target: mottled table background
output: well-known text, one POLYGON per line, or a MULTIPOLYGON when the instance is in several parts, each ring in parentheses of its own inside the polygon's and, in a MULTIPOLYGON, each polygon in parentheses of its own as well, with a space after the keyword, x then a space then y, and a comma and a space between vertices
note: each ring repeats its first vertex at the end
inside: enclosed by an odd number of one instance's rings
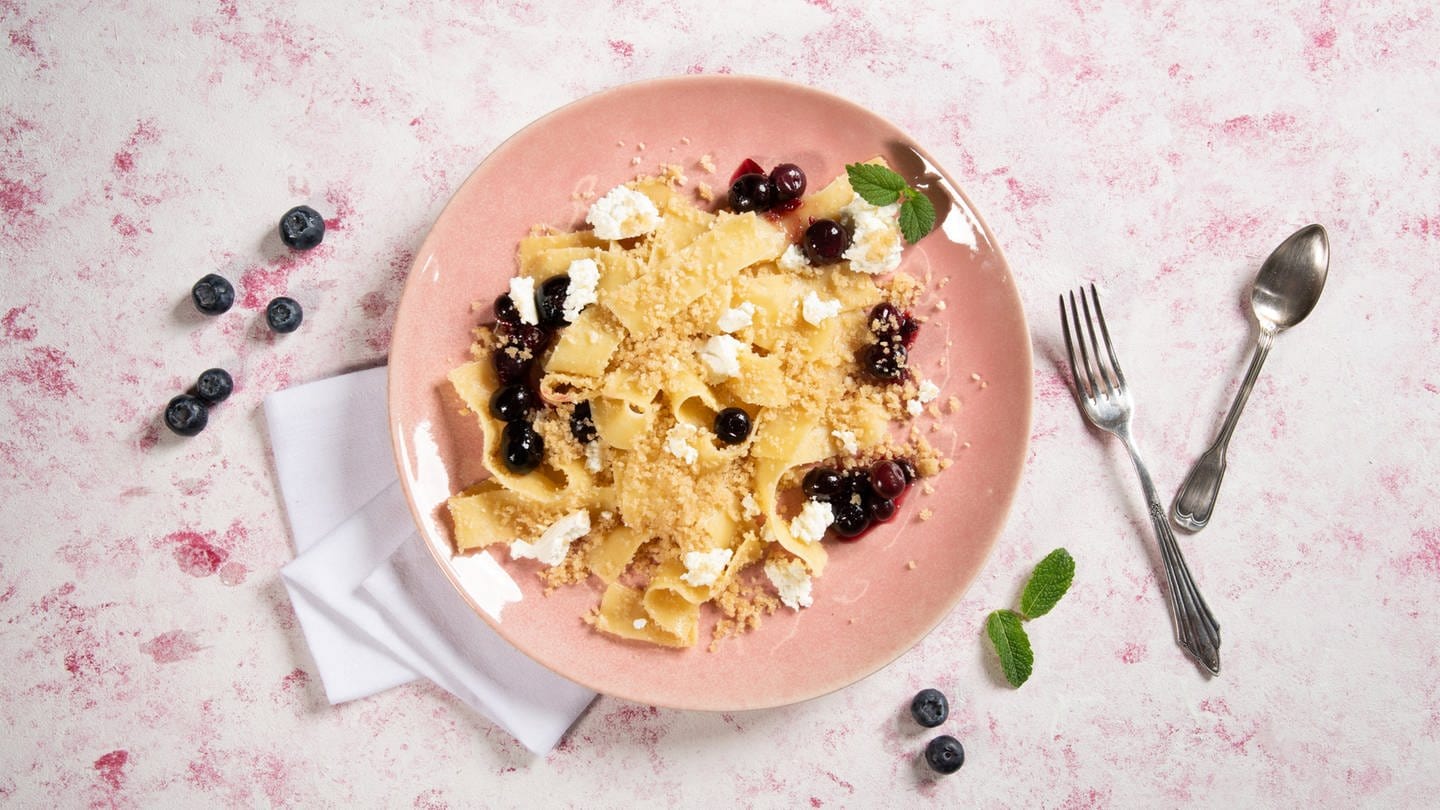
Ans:
POLYGON ((1438 12, 1428 0, 1261 4, 1029 2, 960 9, 931 4, 769 3, 250 3, 0 3, 0 533, 0 805, 625 806, 762 805, 800 807, 923 805, 1060 807, 1433 805, 1440 786, 1440 508, 1435 450, 1440 431, 1440 314, 1431 300, 1440 263, 1438 12), (787 709, 736 715, 691 714, 599 699, 554 754, 539 760, 440 690, 420 684, 333 709, 327 705, 276 571, 292 555, 258 405, 269 391, 384 360, 398 288, 429 222, 472 167, 506 136, 551 108, 605 87, 650 76, 726 72, 781 76, 847 96, 908 128, 964 185, 1009 255, 1032 322, 1036 362, 1033 449, 1014 511, 988 567, 940 628, 890 668, 840 693, 787 709), (1138 432, 1167 495, 1208 441, 1242 373, 1254 334, 1243 295, 1261 259, 1290 231, 1313 220, 1330 228, 1331 282, 1312 319, 1280 339, 1237 435, 1219 515, 1206 533, 1181 540, 1225 630, 1225 675, 1207 681, 1173 645, 1137 485, 1120 447, 1085 428, 1059 371, 1054 295, 1082 279, 1097 279, 1140 402, 1138 432), (1011 601, 1030 563, 1065 544, 1080 564, 1072 595, 1033 629, 1037 673, 1021 691, 999 685, 978 633, 984 613, 1011 601), (953 698, 950 730, 968 746, 964 771, 936 783, 913 767, 926 738, 898 719, 911 693, 934 684, 953 698), (199 439, 176 440, 155 419, 163 403, 211 364, 231 368, 239 388, 199 439), (271 234, 280 212, 305 200, 334 219, 323 247, 294 257, 271 234), (202 320, 184 299, 192 280, 214 270, 239 282, 238 309, 222 320, 202 320), (276 341, 259 326, 258 309, 285 290, 308 304, 303 331, 276 341))

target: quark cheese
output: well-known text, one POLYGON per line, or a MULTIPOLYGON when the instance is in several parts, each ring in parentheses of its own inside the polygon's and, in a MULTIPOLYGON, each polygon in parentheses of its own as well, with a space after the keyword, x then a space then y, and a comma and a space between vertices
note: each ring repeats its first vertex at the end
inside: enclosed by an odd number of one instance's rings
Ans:
POLYGON ((683 560, 687 570, 680 578, 694 587, 702 587, 713 585, 723 573, 733 554, 732 550, 723 548, 706 551, 690 551, 685 553, 683 560))
POLYGON ((745 301, 737 307, 729 309, 722 314, 717 321, 717 326, 722 332, 732 333, 752 325, 755 308, 753 303, 745 301))
POLYGON ((823 300, 812 290, 807 293, 802 303, 802 317, 809 323, 817 326, 826 320, 836 316, 840 312, 841 302, 837 300, 823 300))
POLYGON ((587 214, 586 221, 593 226, 595 236, 601 239, 614 240, 631 238, 651 232, 659 226, 661 219, 660 213, 652 201, 643 194, 624 185, 615 187, 592 205, 587 214))
POLYGON ((597 290, 600 277, 600 268, 593 258, 576 259, 570 263, 567 273, 570 280, 563 306, 563 314, 566 322, 575 322, 585 307, 597 301, 597 290))
POLYGON ((744 345, 738 340, 728 335, 718 335, 708 339, 701 349, 699 355, 702 361, 717 380, 723 380, 740 375, 739 352, 744 345))
POLYGON ((581 509, 559 519, 543 532, 541 537, 533 544, 523 540, 514 540, 510 546, 511 559, 533 558, 548 566, 555 566, 563 562, 568 553, 572 542, 588 533, 591 526, 588 510, 581 509))
POLYGON ((767 577, 777 590, 782 603, 794 610, 811 606, 813 602, 811 579, 803 563, 797 559, 783 561, 771 559, 766 562, 764 569, 767 577))
POLYGON ((800 512, 790 523, 790 532, 796 538, 807 543, 816 543, 822 541, 826 530, 834 521, 834 514, 831 505, 814 499, 808 499, 804 504, 800 512))
POLYGON ((698 457, 698 450, 690 443, 698 434, 698 430, 695 426, 685 423, 676 423, 667 433, 663 448, 667 452, 688 464, 693 465, 698 457))
POLYGON ((899 203, 880 207, 874 206, 857 195, 840 213, 851 222, 852 236, 851 246, 843 253, 843 258, 849 261, 851 270, 874 275, 891 272, 898 268, 902 256, 903 236, 898 225, 899 203))
POLYGON ((522 322, 531 325, 538 325, 539 321, 538 313, 534 290, 534 279, 527 277, 515 277, 510 279, 509 286, 509 296, 515 307, 522 322))

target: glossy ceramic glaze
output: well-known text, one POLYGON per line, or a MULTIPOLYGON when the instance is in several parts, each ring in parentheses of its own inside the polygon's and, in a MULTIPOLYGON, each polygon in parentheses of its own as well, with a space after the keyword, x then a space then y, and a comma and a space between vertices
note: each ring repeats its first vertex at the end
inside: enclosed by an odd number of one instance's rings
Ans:
MULTIPOLYGON (((398 468, 424 541, 456 587, 511 643, 557 672, 607 694, 656 705, 709 710, 751 709, 797 702, 846 686, 884 666, 924 637, 947 613, 983 565, 1000 531, 1020 479, 1030 425, 1032 360, 1028 332, 1011 272, 985 225, 958 189, 896 126, 850 102, 804 87, 766 79, 711 76, 668 79, 623 86, 578 101, 540 119, 498 147, 455 193, 416 255, 397 313, 390 356, 389 408, 398 468), (445 498, 483 478, 479 428, 450 389, 444 375, 467 359, 472 327, 490 316, 489 304, 514 273, 516 241, 538 222, 568 230, 582 224, 588 198, 667 162, 682 166, 691 186, 704 181, 722 198, 731 170, 748 156, 767 166, 789 161, 805 168, 813 190, 844 171, 843 164, 881 155, 934 198, 942 220, 936 231, 907 252, 903 270, 927 282, 916 314, 929 318, 913 354, 916 371, 941 385, 940 405, 955 396, 962 406, 926 436, 956 463, 935 480, 936 494, 912 493, 897 519, 854 544, 832 543, 830 567, 814 583, 815 606, 797 613, 782 608, 757 631, 707 652, 708 627, 694 650, 676 651, 610 639, 591 630, 580 618, 599 602, 600 585, 584 584, 543 595, 531 561, 510 563, 499 546, 494 552, 519 587, 520 599, 504 606, 497 621, 479 605, 496 600, 455 573, 445 498), (717 169, 709 175, 698 164, 708 154, 717 169)), ((934 417, 917 420, 928 431, 934 417)))

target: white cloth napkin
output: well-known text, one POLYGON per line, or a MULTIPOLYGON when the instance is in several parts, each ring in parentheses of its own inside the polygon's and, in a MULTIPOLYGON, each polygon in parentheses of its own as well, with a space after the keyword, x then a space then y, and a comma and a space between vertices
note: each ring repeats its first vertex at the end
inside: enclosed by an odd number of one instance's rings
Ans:
POLYGON ((515 736, 529 751, 548 753, 596 694, 559 676, 525 656, 503 639, 458 596, 423 548, 395 472, 388 436, 384 367, 342 375, 268 395, 264 406, 279 483, 298 555, 281 573, 331 704, 364 697, 420 677, 430 679, 515 736))

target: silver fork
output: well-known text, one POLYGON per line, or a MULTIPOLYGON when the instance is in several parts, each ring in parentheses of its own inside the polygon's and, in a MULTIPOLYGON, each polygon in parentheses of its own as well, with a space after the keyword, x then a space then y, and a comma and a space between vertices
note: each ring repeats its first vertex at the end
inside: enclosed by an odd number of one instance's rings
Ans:
POLYGON ((1081 289, 1079 310, 1074 292, 1069 295, 1069 314, 1067 318, 1065 295, 1060 297, 1060 312, 1076 396, 1087 419, 1097 427, 1120 438, 1130 455, 1140 479, 1154 529, 1157 535, 1168 586, 1166 592, 1178 643, 1213 674, 1219 674, 1220 628, 1198 590, 1169 525, 1152 480, 1135 444, 1130 427, 1134 407, 1132 396, 1116 358, 1095 287, 1090 284, 1090 296, 1109 360, 1108 369, 1101 353, 1085 291, 1081 289), (1087 351, 1084 332, 1080 328, 1082 311, 1093 354, 1087 351), (1070 320, 1075 322, 1075 339, 1072 345, 1070 320), (1080 362, 1076 363, 1075 343, 1080 347, 1080 362))

